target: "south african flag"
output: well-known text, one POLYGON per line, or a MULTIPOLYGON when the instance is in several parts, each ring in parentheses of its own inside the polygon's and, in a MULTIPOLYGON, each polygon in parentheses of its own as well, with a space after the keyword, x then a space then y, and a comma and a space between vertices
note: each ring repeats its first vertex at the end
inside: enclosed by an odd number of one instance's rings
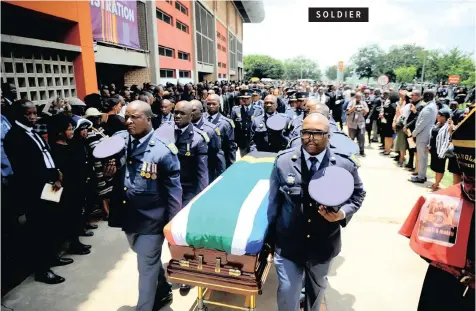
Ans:
POLYGON ((267 212, 268 204, 269 181, 276 154, 261 152, 254 152, 237 161, 179 212, 164 228, 164 234, 169 243, 173 245, 189 246, 219 250, 233 255, 258 254, 263 245, 268 226, 267 212))

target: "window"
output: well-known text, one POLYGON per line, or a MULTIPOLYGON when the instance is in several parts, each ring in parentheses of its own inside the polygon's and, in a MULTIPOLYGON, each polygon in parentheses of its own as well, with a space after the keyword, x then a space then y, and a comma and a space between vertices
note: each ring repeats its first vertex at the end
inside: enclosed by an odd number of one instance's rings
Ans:
POLYGON ((166 0, 166 2, 172 5, 172 1, 170 0, 166 0))
POLYGON ((226 68, 226 64, 224 63, 222 63, 222 68, 226 68))
POLYGON ((221 69, 222 63, 220 62, 218 62, 218 67, 220 67, 221 69))
POLYGON ((217 30, 217 38, 220 39, 221 37, 220 31, 219 33, 217 30))
POLYGON ((218 75, 218 78, 222 78, 222 74, 220 72, 218 75))
POLYGON ((223 74, 222 76, 225 80, 226 78, 226 74, 223 74))
POLYGON ((215 27, 215 21, 214 16, 209 13, 198 1, 192 1, 193 5, 195 5, 195 28, 196 32, 197 52, 197 62, 201 64, 214 65, 216 64, 215 53, 216 55, 217 45, 215 37, 219 35, 215 27))
POLYGON ((175 3, 175 8, 180 11, 184 14, 188 16, 188 9, 179 2, 177 0, 175 3))
POLYGON ((218 50, 221 50, 221 45, 219 43, 217 44, 218 50))
POLYGON ((159 46, 159 55, 173 58, 174 56, 174 51, 173 49, 161 46, 159 46))
POLYGON ((163 78, 174 78, 174 71, 176 70, 170 69, 161 69, 160 72, 160 77, 163 78))
POLYGON ((156 15, 157 19, 161 20, 171 25, 172 25, 172 17, 169 15, 158 9, 156 11, 156 15))
POLYGON ((226 52, 226 49, 223 45, 222 47, 222 51, 225 52, 226 52))
POLYGON ((188 71, 179 70, 179 78, 190 78, 191 74, 191 73, 192 72, 188 71))
POLYGON ((176 28, 177 28, 183 31, 184 32, 188 33, 188 26, 178 21, 176 21, 176 28))
POLYGON ((185 60, 189 60, 190 58, 190 54, 185 52, 178 51, 178 59, 185 60))

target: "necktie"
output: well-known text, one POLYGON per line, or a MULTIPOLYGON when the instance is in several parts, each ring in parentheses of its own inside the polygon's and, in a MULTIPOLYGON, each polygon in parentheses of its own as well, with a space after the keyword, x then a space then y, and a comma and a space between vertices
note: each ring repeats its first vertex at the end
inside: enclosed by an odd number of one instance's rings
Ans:
POLYGON ((313 157, 310 157, 309 160, 311 163, 311 165, 310 170, 313 175, 317 170, 317 165, 318 161, 317 158, 313 157))
POLYGON ((212 120, 212 116, 208 116, 208 121, 211 122, 212 120))
POLYGON ((135 151, 140 142, 138 142, 140 141, 136 139, 132 141, 131 146, 131 153, 135 151))

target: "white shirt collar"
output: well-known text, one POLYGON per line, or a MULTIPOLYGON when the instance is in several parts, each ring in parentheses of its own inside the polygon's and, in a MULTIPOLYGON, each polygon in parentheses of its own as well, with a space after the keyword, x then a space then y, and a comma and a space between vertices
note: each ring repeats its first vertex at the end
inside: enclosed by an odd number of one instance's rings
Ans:
POLYGON ((218 117, 219 113, 217 111, 217 113, 213 115, 209 115, 207 116, 211 117, 211 121, 210 122, 216 121, 214 120, 218 117))
POLYGON ((16 120, 15 122, 16 124, 24 129, 29 132, 32 132, 33 128, 31 127, 29 127, 16 120))
POLYGON ((327 149, 325 149, 320 153, 314 156, 310 155, 303 147, 302 150, 308 167, 309 169, 311 165, 311 161, 309 161, 310 157, 315 157, 318 161, 318 167, 317 165, 318 169, 320 165, 321 164, 325 155, 327 151, 327 149))

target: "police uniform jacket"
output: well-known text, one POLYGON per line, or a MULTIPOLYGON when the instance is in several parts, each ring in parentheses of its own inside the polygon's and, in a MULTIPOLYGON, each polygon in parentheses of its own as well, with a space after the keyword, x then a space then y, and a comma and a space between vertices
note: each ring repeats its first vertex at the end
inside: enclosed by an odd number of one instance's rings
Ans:
POLYGON ((110 226, 121 227, 125 232, 145 234, 161 234, 165 225, 178 213, 182 206, 182 188, 180 182, 180 165, 177 155, 177 150, 173 143, 165 141, 157 136, 156 132, 150 132, 143 142, 133 149, 132 139, 127 131, 122 131, 115 134, 123 137, 125 152, 124 156, 125 164, 115 175, 111 203, 110 226), (144 163, 151 163, 157 165, 157 176, 155 180, 141 175, 144 163))
POLYGON ((209 140, 206 134, 202 131, 194 127, 192 122, 183 129, 175 129, 175 144, 178 150, 178 157, 180 161, 180 180, 183 191, 183 206, 189 203, 192 198, 204 189, 209 184, 208 173, 208 147, 207 145, 209 140))
POLYGON ((353 161, 348 158, 334 153, 330 149, 326 149, 323 159, 319 166, 320 169, 334 165, 348 170, 354 178, 354 190, 352 196, 341 208, 347 216, 340 222, 329 222, 318 213, 318 204, 310 198, 307 188, 311 177, 311 173, 308 168, 301 148, 291 148, 278 153, 270 179, 268 218, 270 222, 270 241, 275 243, 277 253, 284 257, 297 263, 303 264, 307 262, 318 263, 327 262, 339 254, 341 246, 340 226, 346 226, 353 214, 359 210, 365 197, 365 193, 362 182, 358 174, 357 167, 353 161))
POLYGON ((264 109, 264 101, 260 99, 258 101, 250 103, 252 104, 250 105, 256 106, 262 109, 264 109))
MULTIPOLYGON (((218 113, 216 117, 210 118, 210 122, 218 127, 220 132, 220 136, 222 141, 222 149, 224 153, 226 165, 226 169, 230 166, 235 162, 236 158, 236 153, 237 147, 235 141, 235 135, 234 130, 235 126, 232 120, 223 116, 222 114, 218 113)), ((204 113, 204 118, 208 120, 210 116, 208 113, 204 113)))
POLYGON ((291 107, 287 109, 285 113, 289 118, 294 120, 295 119, 303 116, 304 112, 302 108, 297 108, 291 107))
POLYGON ((250 143, 251 137, 251 126, 254 119, 256 117, 263 114, 263 110, 261 108, 254 106, 250 104, 248 113, 245 110, 245 106, 238 106, 234 107, 232 111, 231 118, 235 125, 235 139, 237 143, 240 148, 248 148, 250 143))
MULTIPOLYGON (((271 152, 276 153, 282 150, 286 149, 288 142, 288 138, 285 136, 284 131, 279 132, 268 129, 266 125, 267 119, 278 113, 276 112, 271 115, 266 114, 256 117, 253 121, 251 129, 252 136, 250 144, 250 151, 254 151, 271 152)), ((291 121, 289 118, 287 123, 291 121)))
POLYGON ((226 163, 224 153, 222 149, 221 133, 218 127, 210 122, 207 121, 202 117, 198 122, 194 123, 194 126, 202 131, 206 134, 209 139, 208 146, 208 162, 209 182, 211 182, 224 172, 226 168, 226 163))

